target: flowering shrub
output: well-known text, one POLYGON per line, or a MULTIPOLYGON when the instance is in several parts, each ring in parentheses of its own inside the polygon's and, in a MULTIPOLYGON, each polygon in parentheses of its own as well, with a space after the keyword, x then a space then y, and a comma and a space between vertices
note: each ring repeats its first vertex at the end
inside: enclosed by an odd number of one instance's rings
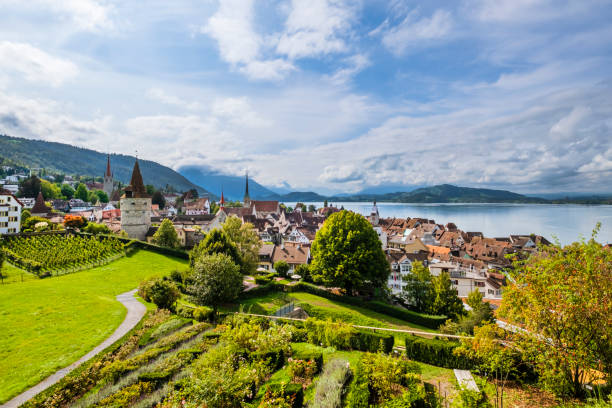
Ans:
POLYGON ((306 382, 311 380, 315 375, 317 371, 317 363, 313 360, 304 360, 289 358, 288 361, 288 372, 293 382, 306 382))

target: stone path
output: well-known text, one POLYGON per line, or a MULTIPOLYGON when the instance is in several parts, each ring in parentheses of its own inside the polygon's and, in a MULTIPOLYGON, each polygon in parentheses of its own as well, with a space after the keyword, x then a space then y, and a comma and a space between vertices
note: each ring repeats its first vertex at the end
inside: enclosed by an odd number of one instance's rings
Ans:
POLYGON ((95 348, 75 362, 51 375, 38 384, 18 395, 4 404, 0 406, 0 408, 16 408, 56 383, 73 370, 99 353, 117 341, 132 329, 143 318, 147 308, 134 297, 135 290, 120 294, 115 298, 127 308, 127 314, 124 320, 121 324, 111 335, 95 348))

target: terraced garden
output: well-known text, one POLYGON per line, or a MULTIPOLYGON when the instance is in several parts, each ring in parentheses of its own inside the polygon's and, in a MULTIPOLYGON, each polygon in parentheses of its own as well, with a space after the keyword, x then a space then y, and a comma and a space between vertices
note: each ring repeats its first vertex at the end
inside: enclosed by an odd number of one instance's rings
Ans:
POLYGON ((2 329, 0 337, 0 403, 5 401, 73 362, 100 343, 116 329, 124 318, 126 311, 114 296, 135 288, 146 277, 165 275, 176 269, 186 268, 186 261, 141 250, 109 264, 74 274, 60 276, 52 279, 37 279, 20 282, 21 272, 9 267, 9 273, 17 282, 0 286, 0 325, 2 329))

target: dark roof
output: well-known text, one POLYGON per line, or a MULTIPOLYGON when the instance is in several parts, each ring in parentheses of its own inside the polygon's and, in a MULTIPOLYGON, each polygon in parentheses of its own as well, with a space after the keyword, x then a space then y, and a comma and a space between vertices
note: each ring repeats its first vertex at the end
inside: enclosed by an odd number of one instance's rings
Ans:
POLYGON ((130 198, 148 198, 149 196, 146 192, 146 190, 140 170, 138 160, 136 160, 134 166, 130 182, 130 185, 125 188, 125 197, 130 198))
POLYGON ((39 192, 39 193, 36 199, 35 204, 31 210, 30 211, 31 214, 47 214, 49 213, 49 209, 45 204, 44 198, 43 197, 42 192, 39 192))

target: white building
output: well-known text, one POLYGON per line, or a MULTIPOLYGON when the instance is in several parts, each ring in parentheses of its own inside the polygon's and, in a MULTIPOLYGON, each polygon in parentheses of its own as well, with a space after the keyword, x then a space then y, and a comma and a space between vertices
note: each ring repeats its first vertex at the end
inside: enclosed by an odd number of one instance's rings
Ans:
POLYGON ((8 191, 13 194, 15 194, 18 192, 19 188, 20 187, 16 184, 5 184, 4 186, 3 184, 3 189, 8 191))
POLYGON ((438 262, 429 264, 430 273, 434 276, 438 276, 443 272, 449 273, 452 285, 457 291, 459 297, 463 298, 467 298, 470 292, 476 289, 479 290, 485 299, 501 299, 502 295, 502 283, 497 279, 491 276, 486 267, 479 268, 472 265, 468 266, 463 265, 457 262, 438 262))
POLYGON ((7 234, 20 233, 21 212, 23 205, 13 194, 5 190, 0 190, 0 235, 7 234))

